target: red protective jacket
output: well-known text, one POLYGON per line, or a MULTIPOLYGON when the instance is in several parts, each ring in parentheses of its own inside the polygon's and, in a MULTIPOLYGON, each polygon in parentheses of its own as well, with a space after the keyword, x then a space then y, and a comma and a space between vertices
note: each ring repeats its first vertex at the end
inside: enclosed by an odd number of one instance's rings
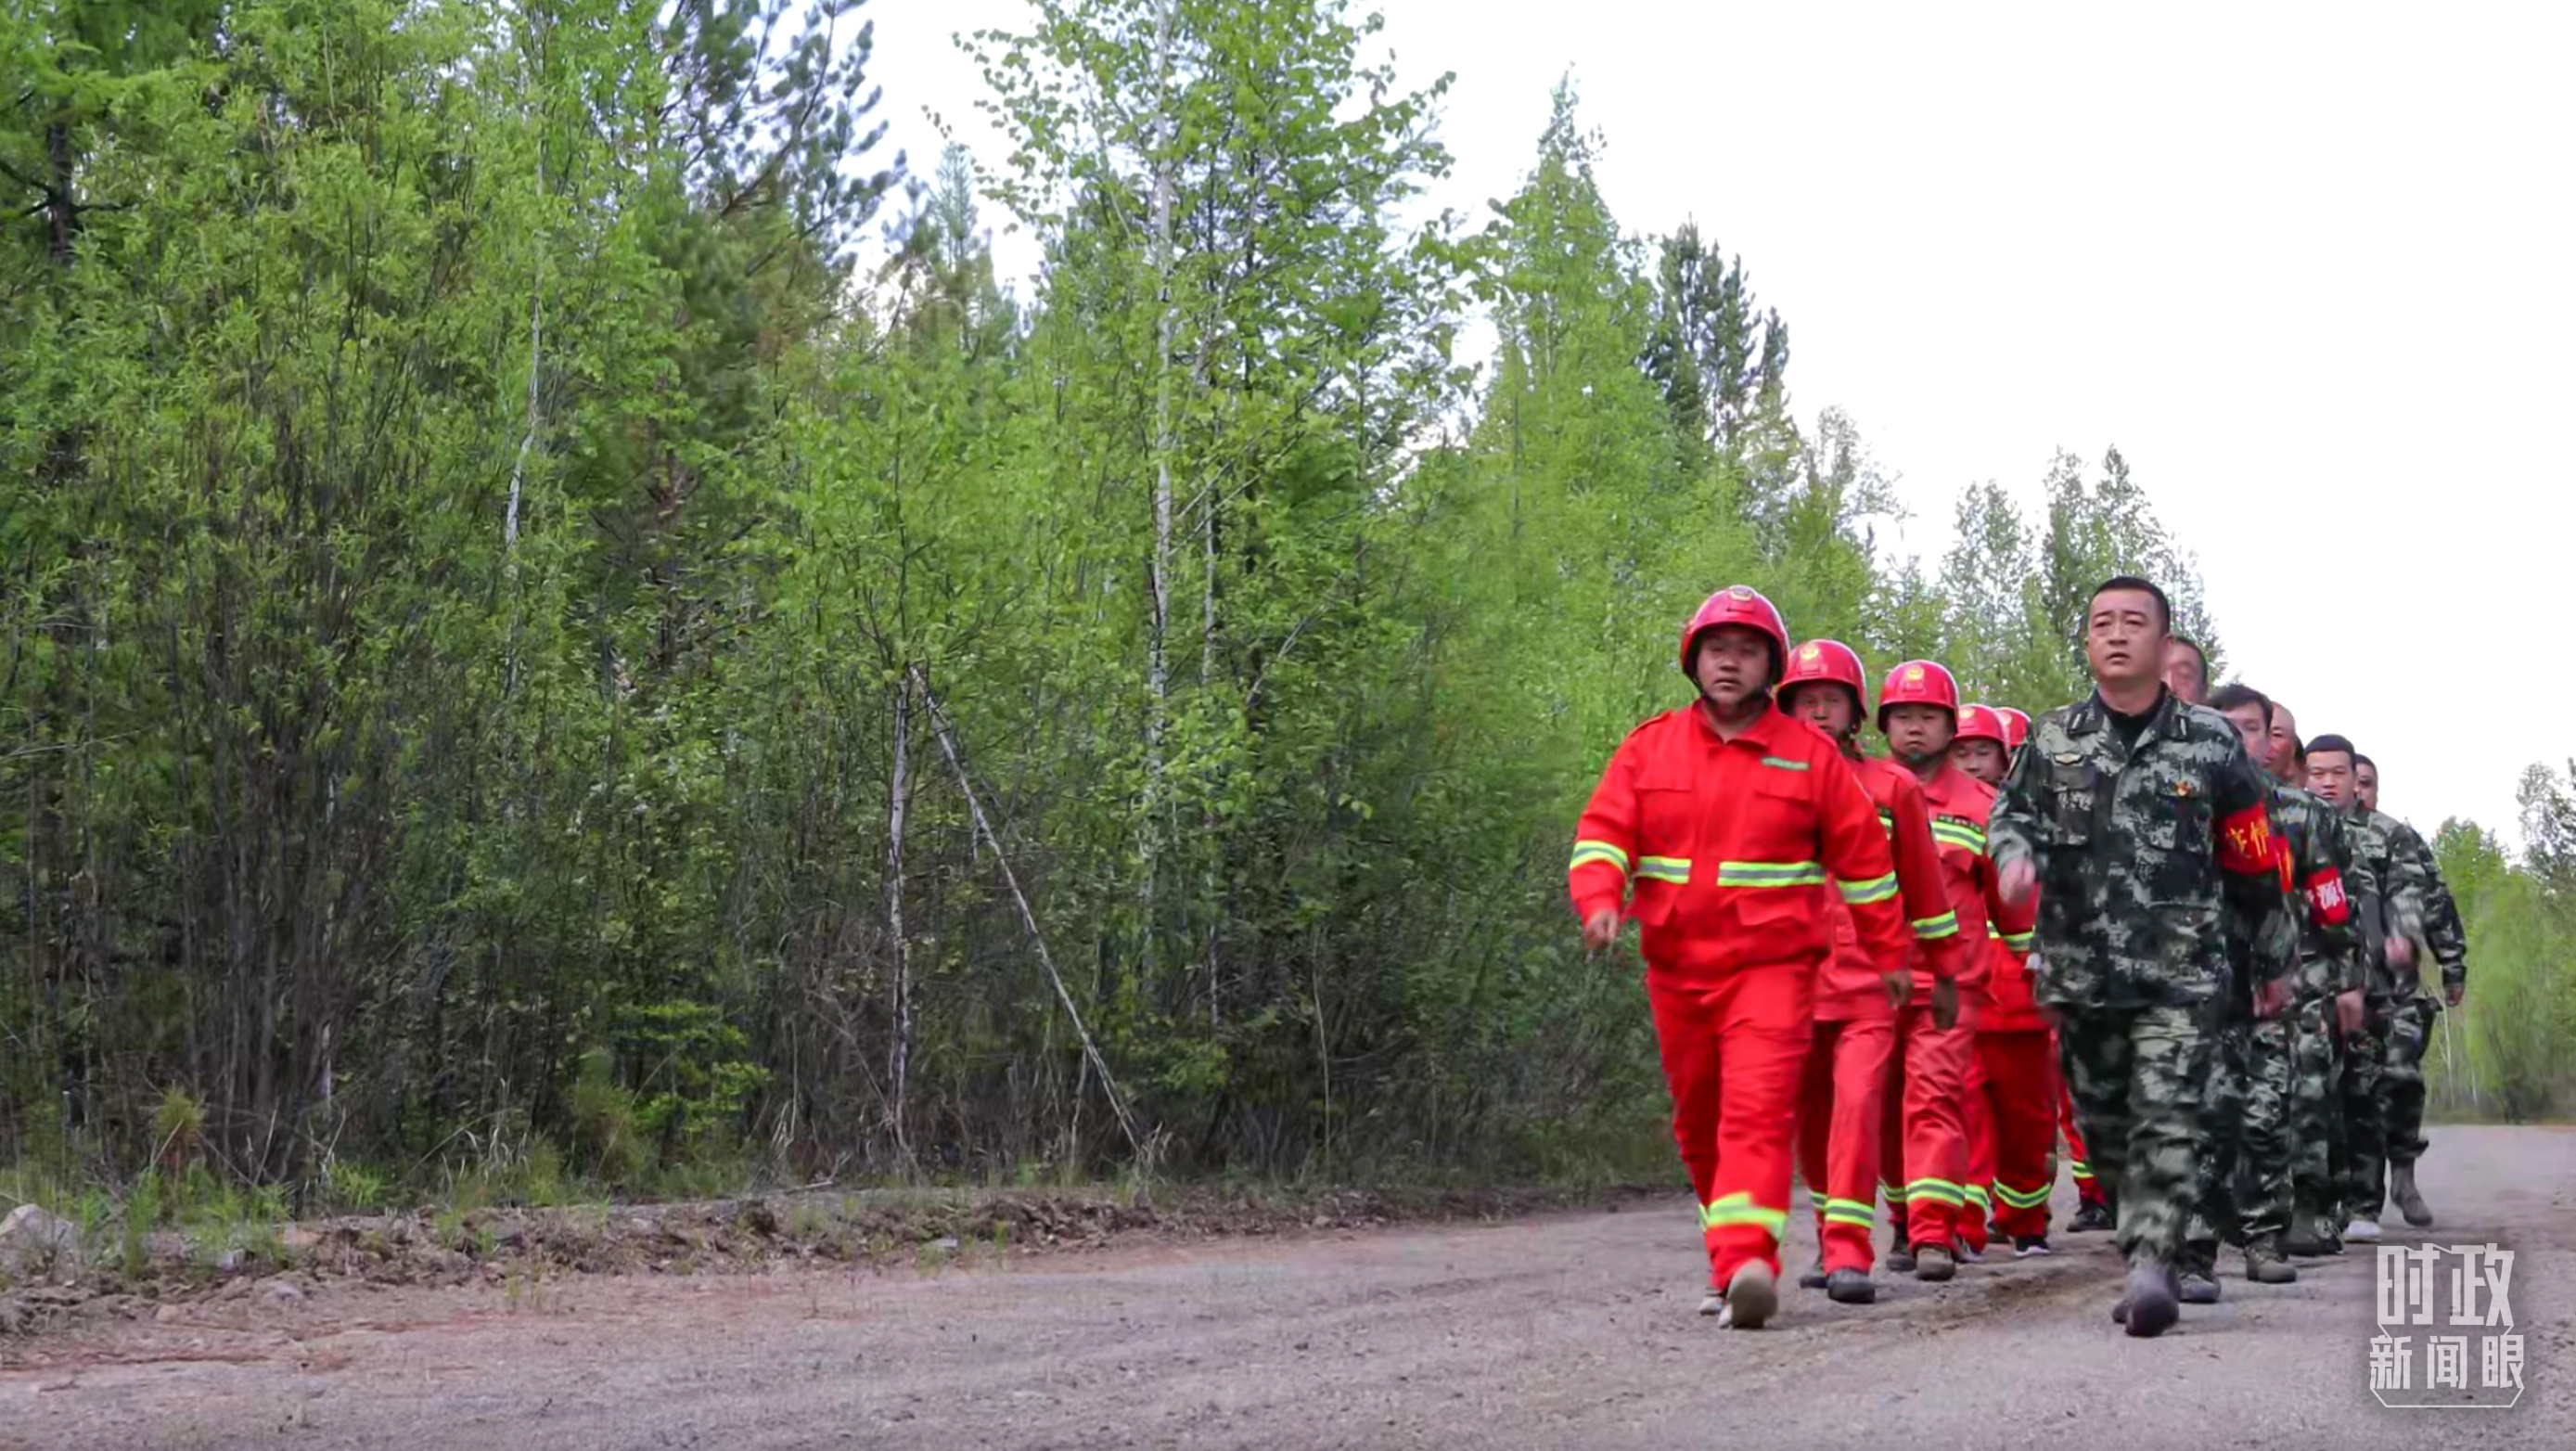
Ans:
MULTIPOLYGON (((1952 906, 1957 913, 1961 946, 1958 975, 1961 992, 1972 1001, 1983 1001, 1998 956, 1992 940, 2001 934, 2030 932, 2030 912, 2010 913, 2001 904, 1997 874, 1986 852, 1986 832, 1996 792, 1946 761, 1922 787, 1952 906)), ((1932 976, 1919 969, 1916 975, 1916 1002, 1928 1002, 1932 976)), ((1980 1019, 1980 1026, 1995 1027, 1990 1013, 1980 1019)), ((2020 988, 2024 1000, 2028 995, 2026 975, 2020 988)))
MULTIPOLYGON (((1954 976, 1959 930, 1921 791, 1911 773, 1889 760, 1846 755, 1856 777, 1876 804, 1880 821, 1889 836, 1903 910, 1914 934, 1916 959, 1938 977, 1954 976)), ((1826 904, 1833 919, 1835 941, 1818 990, 1817 1017, 1827 1020, 1892 1016, 1878 963, 1863 945, 1849 910, 1834 893, 1826 904)))
POLYGON ((1908 960, 1910 940, 1888 842, 1871 801, 1832 742, 1815 729, 1770 709, 1734 741, 1722 741, 1700 705, 1696 704, 1649 719, 1618 747, 1582 816, 1569 868, 1569 887, 1578 916, 1623 906, 1639 923, 1650 973, 1681 981, 1714 979, 1741 968, 1786 962, 1819 963, 1830 947, 1830 926, 1816 890, 1831 882, 1854 913, 1860 937, 1888 973, 1908 960))
POLYGON ((2036 899, 2019 913, 2007 913, 1998 901, 1995 925, 1993 971, 1988 988, 1989 1005, 1979 1026, 1986 1031, 2028 1031, 2051 1027, 2050 1017, 2036 1004, 2028 964, 2033 946, 2036 899))

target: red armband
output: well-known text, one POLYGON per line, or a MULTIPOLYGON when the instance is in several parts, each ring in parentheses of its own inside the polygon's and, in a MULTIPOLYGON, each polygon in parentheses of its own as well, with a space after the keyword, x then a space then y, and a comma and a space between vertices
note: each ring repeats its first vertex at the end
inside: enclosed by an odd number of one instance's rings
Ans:
POLYGON ((2243 875, 2276 874, 2283 869, 2283 861, 2277 852, 2266 805, 2257 803, 2227 817, 2220 824, 2217 855, 2221 866, 2231 872, 2243 875))
POLYGON ((2348 898, 2343 887, 2338 869, 2329 866, 2308 880, 2304 889, 2308 900, 2311 919, 2318 927, 2335 927, 2347 922, 2351 916, 2348 898))

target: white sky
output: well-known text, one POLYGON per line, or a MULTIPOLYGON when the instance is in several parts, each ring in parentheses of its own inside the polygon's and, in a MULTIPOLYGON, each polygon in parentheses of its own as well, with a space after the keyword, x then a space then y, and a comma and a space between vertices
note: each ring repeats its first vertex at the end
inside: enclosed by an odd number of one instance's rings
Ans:
MULTIPOLYGON (((2386 808, 2426 829, 2462 813, 2518 839, 2512 791, 2525 764, 2575 754, 2576 676, 2536 628, 2576 534, 2576 463, 2554 425, 2576 388, 2576 109, 2576 8, 2542 4, 2041 6, 1588 3, 1578 6, 1383 0, 1387 45, 1412 83, 1456 71, 1441 129, 1456 170, 1436 200, 1481 221, 1530 164, 1552 82, 1571 71, 1587 124, 1607 134, 1600 180, 1624 227, 1653 235, 1695 216, 1790 324, 1795 406, 1849 410, 1914 514, 1897 547, 1937 563, 1961 486, 1998 479, 2030 504, 2059 445, 2093 460, 2116 443, 2184 546, 2196 550, 2233 661, 2248 680, 2294 705, 2305 732, 2344 732, 2382 763, 2386 808)), ((875 0, 875 62, 893 138, 926 174, 940 147, 935 112, 990 166, 1004 153, 972 108, 982 83, 948 35, 1022 20, 1022 0, 875 0)), ((1002 262, 1025 269, 1034 254, 1006 238, 1002 262)))

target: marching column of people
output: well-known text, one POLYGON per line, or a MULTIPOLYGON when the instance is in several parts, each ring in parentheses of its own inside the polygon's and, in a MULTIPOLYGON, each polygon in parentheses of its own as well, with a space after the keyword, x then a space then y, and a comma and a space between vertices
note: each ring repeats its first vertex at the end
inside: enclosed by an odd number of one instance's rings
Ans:
POLYGON ((2092 696, 2041 716, 1963 701, 1953 674, 1935 660, 1901 661, 1881 679, 1873 715, 1865 662, 1841 641, 1794 640, 1771 601, 1742 584, 1715 592, 1682 628, 1679 665, 1696 699, 1642 723, 1613 754, 1581 818, 1567 875, 1586 950, 1598 954, 1635 920, 1678 1151, 1695 1194, 1710 1286, 1700 1310, 1731 1328, 1758 1328, 1779 1312, 1780 1247, 1801 1177, 1817 1225, 1818 1263, 1799 1282, 1843 1306, 1875 1303, 1874 1232, 1885 1199, 1888 1269, 1938 1283, 2008 1240, 2016 1257, 2047 1254, 2060 1136, 2079 1200, 2069 1231, 2112 1228, 2127 1271, 2113 1314, 2132 1337, 2158 1336, 2190 1305, 2220 1298, 2219 1247, 2239 1247, 2249 1282, 2295 1282, 2293 1259, 2376 1239, 2387 1201, 2419 1228, 2433 1223, 2412 1172, 2424 1149, 2421 1057, 2435 1015, 2466 992, 2466 937, 2422 837, 2376 810, 2377 768, 2342 735, 2301 741, 2288 706, 2239 681, 2210 694, 2208 653, 2172 630, 2169 601, 2152 581, 2121 575, 2094 590, 2084 626, 2092 696), (1863 722, 1874 720, 1888 756, 1860 749, 1863 722), (2427 958, 2442 970, 2438 994, 2417 972, 2427 958))

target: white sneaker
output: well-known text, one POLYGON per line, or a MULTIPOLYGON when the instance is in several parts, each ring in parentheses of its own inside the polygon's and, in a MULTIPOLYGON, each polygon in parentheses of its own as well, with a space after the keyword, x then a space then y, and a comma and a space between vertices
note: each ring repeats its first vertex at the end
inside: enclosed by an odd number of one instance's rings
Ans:
POLYGON ((1958 1262, 1970 1264, 1982 1264, 1984 1260, 1984 1252, 1974 1248, 1964 1239, 1956 1239, 1954 1243, 1954 1257, 1958 1262))
POLYGON ((2374 1219, 2353 1219, 2346 1227, 2342 1237, 2347 1243, 2374 1243, 2380 1241, 2382 1237, 2380 1226, 2374 1219))

